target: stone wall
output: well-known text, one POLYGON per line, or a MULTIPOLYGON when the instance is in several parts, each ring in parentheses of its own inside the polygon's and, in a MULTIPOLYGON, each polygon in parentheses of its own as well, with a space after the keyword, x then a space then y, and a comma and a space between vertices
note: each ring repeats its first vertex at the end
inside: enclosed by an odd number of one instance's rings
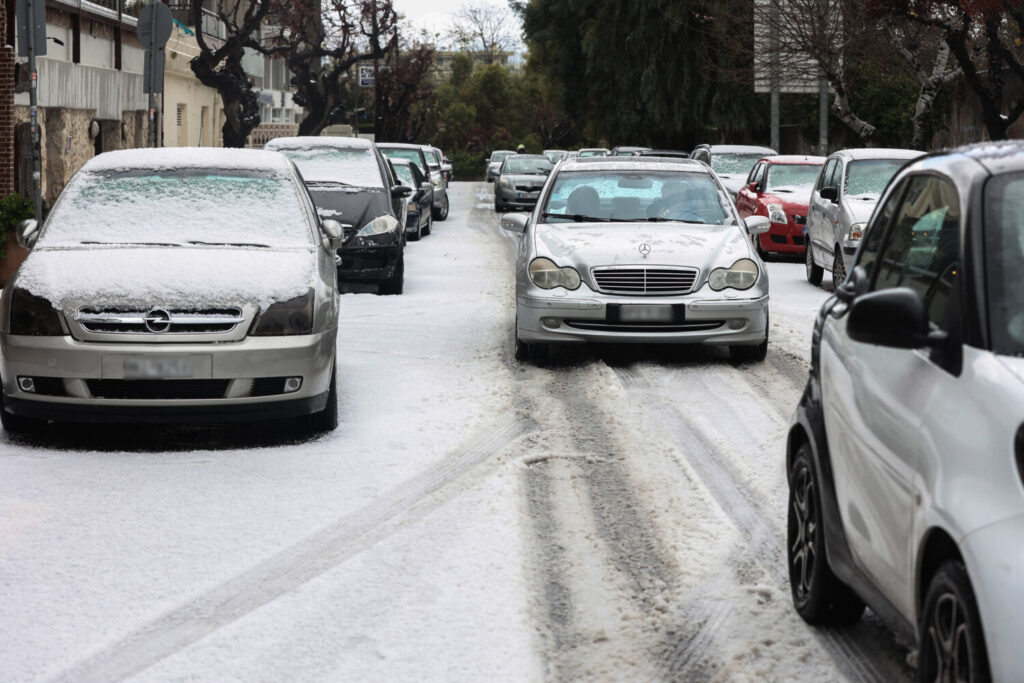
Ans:
POLYGON ((14 102, 13 98, 14 80, 14 48, 6 44, 8 32, 6 9, 6 2, 0 0, 0 197, 9 194, 14 191, 14 102))

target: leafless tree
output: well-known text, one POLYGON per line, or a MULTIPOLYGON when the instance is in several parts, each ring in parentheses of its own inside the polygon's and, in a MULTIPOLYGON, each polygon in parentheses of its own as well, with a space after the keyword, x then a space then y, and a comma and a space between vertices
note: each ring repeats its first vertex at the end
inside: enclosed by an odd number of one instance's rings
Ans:
POLYGON ((508 6, 483 2, 473 2, 462 6, 453 16, 452 33, 453 40, 463 50, 478 55, 485 64, 495 63, 503 53, 508 52, 516 45, 517 39, 513 29, 517 24, 508 6))

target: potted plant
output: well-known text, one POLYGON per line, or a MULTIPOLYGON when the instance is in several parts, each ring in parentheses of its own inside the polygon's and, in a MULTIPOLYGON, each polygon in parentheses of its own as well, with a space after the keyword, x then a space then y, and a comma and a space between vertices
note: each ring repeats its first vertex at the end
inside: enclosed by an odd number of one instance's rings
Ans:
POLYGON ((17 194, 11 194, 0 198, 0 286, 5 285, 7 280, 20 264, 26 255, 27 251, 18 245, 15 238, 14 229, 20 221, 34 217, 34 208, 32 200, 17 194))

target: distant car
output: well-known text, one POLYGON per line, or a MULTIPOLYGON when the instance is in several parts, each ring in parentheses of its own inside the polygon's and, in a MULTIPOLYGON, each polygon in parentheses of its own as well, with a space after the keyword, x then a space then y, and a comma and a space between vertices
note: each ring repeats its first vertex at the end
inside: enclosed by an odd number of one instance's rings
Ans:
POLYGON ((651 148, 634 146, 617 146, 610 151, 609 156, 617 157, 618 156, 639 156, 641 152, 649 150, 651 148))
POLYGON ((1024 299, 1021 288, 1021 265, 1024 261, 1024 143, 983 143, 921 157, 900 169, 887 184, 867 226, 848 279, 824 304, 813 328, 809 379, 788 436, 785 463, 789 487, 786 549, 792 599, 796 611, 810 624, 841 625, 857 621, 867 605, 916 652, 917 681, 1019 681, 1024 671, 1024 426, 1024 299))
POLYGON ((690 155, 688 152, 676 150, 652 149, 645 149, 637 152, 636 156, 641 156, 646 157, 651 156, 665 158, 670 158, 689 159, 690 155))
POLYGON ((506 157, 516 153, 511 150, 497 150, 492 152, 486 164, 486 182, 493 182, 497 176, 502 163, 506 157))
POLYGON ((776 150, 766 147, 743 145, 697 145, 691 153, 691 158, 709 164, 729 191, 734 200, 753 167, 755 162, 764 157, 777 155, 776 150))
POLYGON ((603 148, 583 148, 578 151, 578 155, 580 158, 593 157, 602 157, 610 155, 610 150, 603 148))
POLYGON ((499 172, 494 188, 494 207, 496 211, 515 209, 532 208, 536 204, 538 196, 553 168, 552 163, 543 155, 523 155, 511 155, 506 158, 499 172))
POLYGON ((265 149, 282 152, 297 165, 321 217, 337 220, 345 226, 345 241, 338 253, 338 281, 376 284, 380 294, 401 294, 404 286, 404 252, 407 196, 414 190, 399 183, 388 160, 367 139, 320 136, 275 138, 265 145, 265 149))
POLYGON ((430 171, 429 181, 434 187, 432 212, 434 220, 443 221, 447 219, 449 209, 448 185, 452 167, 444 162, 443 155, 439 149, 428 145, 422 146, 430 171))
POLYGON ((334 253, 343 239, 339 223, 320 220, 293 164, 282 155, 258 150, 167 148, 108 152, 92 158, 69 180, 42 226, 32 219, 17 227, 18 243, 32 251, 4 287, 0 301, 0 420, 8 433, 39 431, 49 420, 90 423, 100 422, 187 423, 298 418, 304 428, 322 432, 337 426, 336 349, 338 306, 334 253))
POLYGON ((431 197, 434 187, 423 175, 418 166, 413 161, 406 159, 391 159, 391 163, 398 179, 401 183, 413 189, 413 194, 408 198, 407 207, 407 218, 405 226, 407 238, 411 241, 418 241, 422 236, 431 234, 433 218, 432 214, 433 204, 431 197))
POLYGON ((555 164, 564 159, 568 156, 568 152, 564 150, 544 150, 543 155, 548 158, 551 163, 555 164))
POLYGON ((743 222, 717 177, 702 163, 638 158, 565 160, 555 168, 532 215, 508 214, 501 219, 502 228, 522 234, 516 264, 516 358, 542 360, 551 344, 612 343, 694 344, 727 346, 738 360, 764 360, 768 345, 768 276, 755 253, 748 235, 768 229, 768 218, 752 217, 743 222))
POLYGON ((806 275, 809 282, 816 285, 821 283, 825 269, 831 271, 833 283, 836 287, 845 279, 867 222, 888 182, 901 166, 922 154, 918 151, 900 149, 866 148, 841 150, 829 156, 810 195, 807 223, 808 248, 805 255, 806 275))
POLYGON ((771 230, 755 237, 755 245, 762 259, 773 253, 790 254, 802 254, 805 250, 805 231, 807 219, 809 196, 825 161, 825 157, 780 155, 764 158, 756 163, 747 179, 747 184, 739 192, 736 199, 736 205, 741 217, 760 215, 768 217, 771 222, 771 230))
POLYGON ((441 166, 434 154, 431 147, 417 144, 386 142, 388 143, 377 143, 377 147, 384 156, 390 159, 407 159, 416 163, 427 180, 432 183, 434 189, 432 198, 433 204, 433 219, 441 221, 446 219, 448 212, 447 183, 443 180, 441 166))

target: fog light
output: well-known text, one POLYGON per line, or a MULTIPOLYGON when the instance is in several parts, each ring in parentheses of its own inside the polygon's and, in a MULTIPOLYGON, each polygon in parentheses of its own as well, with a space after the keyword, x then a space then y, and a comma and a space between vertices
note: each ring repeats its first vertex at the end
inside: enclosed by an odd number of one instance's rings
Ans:
POLYGON ((541 319, 541 324, 545 327, 551 329, 555 329, 559 327, 559 320, 555 318, 546 317, 541 319))
POLYGON ((292 393, 299 390, 302 384, 302 377, 290 377, 286 379, 284 385, 284 393, 292 393))
POLYGON ((30 392, 34 393, 36 389, 33 377, 18 377, 18 384, 20 389, 25 392, 30 392))
POLYGON ((734 319, 729 322, 729 328, 733 330, 738 330, 744 327, 746 323, 746 320, 740 319, 734 319))

